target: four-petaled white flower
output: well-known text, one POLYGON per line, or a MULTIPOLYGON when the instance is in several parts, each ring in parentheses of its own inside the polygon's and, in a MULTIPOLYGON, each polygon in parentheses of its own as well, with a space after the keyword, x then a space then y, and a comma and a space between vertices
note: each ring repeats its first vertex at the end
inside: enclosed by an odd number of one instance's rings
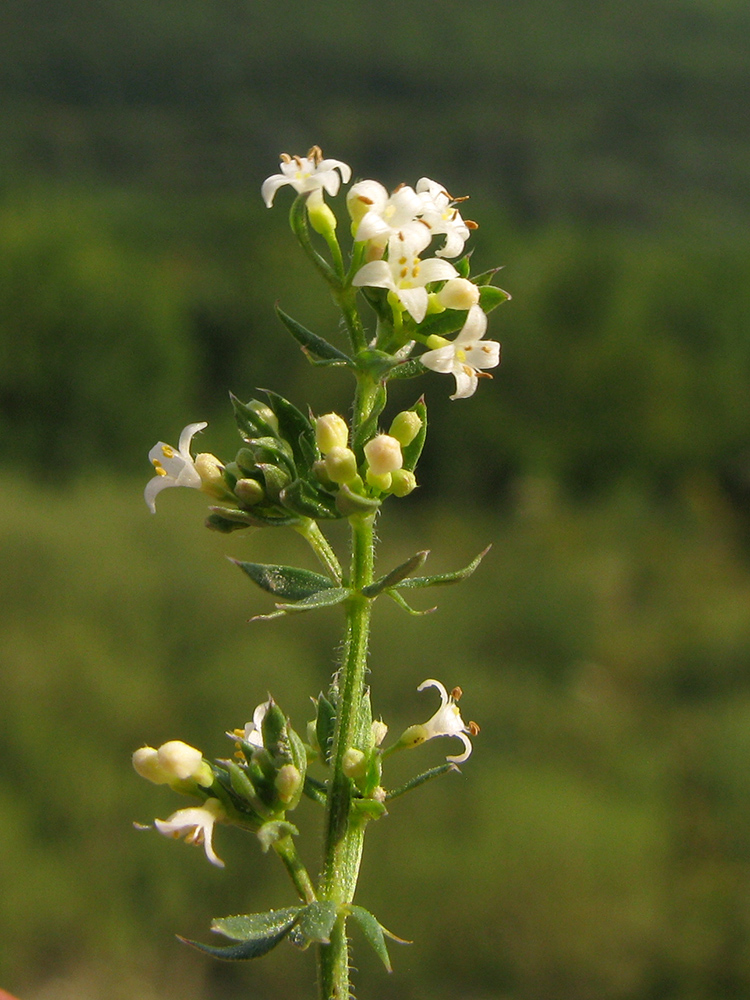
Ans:
POLYGON ((444 246, 436 252, 436 256, 453 258, 460 255, 470 235, 470 228, 476 228, 476 223, 464 221, 456 207, 456 202, 440 184, 425 177, 418 181, 416 191, 423 201, 421 212, 422 221, 430 230, 433 236, 443 234, 447 235, 444 246))
POLYGON ((158 493, 165 488, 179 486, 201 489, 202 481, 189 450, 193 436, 207 426, 206 421, 187 425, 181 433, 177 450, 170 445, 160 441, 149 451, 149 458, 157 474, 147 484, 144 491, 144 498, 150 510, 155 513, 155 499, 158 493))
POLYGON ((390 238, 388 245, 388 260, 376 260, 365 264, 355 275, 352 282, 353 286, 382 287, 392 292, 418 324, 424 319, 428 304, 428 294, 425 286, 433 282, 447 280, 457 276, 458 271, 447 261, 436 258, 421 260, 418 255, 422 248, 410 233, 404 233, 390 238))
POLYGON ((211 863, 224 868, 224 863, 215 853, 212 846, 213 827, 216 821, 225 819, 225 813, 218 799, 208 798, 203 806, 180 809, 166 820, 155 819, 154 825, 159 832, 176 839, 183 837, 186 843, 193 845, 203 845, 208 859, 211 863))
POLYGON ((475 392, 479 377, 492 377, 481 370, 496 367, 500 361, 500 344, 493 341, 483 341, 482 337, 486 331, 487 317, 479 305, 470 308, 464 326, 454 341, 444 343, 444 345, 420 355, 420 360, 427 368, 440 373, 453 374, 456 380, 456 392, 449 398, 453 399, 470 397, 475 392))
POLYGON ((337 194, 342 179, 346 184, 351 176, 351 169, 347 164, 335 159, 324 159, 319 147, 313 145, 306 157, 292 156, 285 153, 281 155, 280 172, 267 178, 262 185, 261 194, 267 207, 271 207, 277 190, 284 185, 291 185, 298 194, 312 195, 317 193, 316 197, 322 200, 322 189, 332 196, 337 194))
POLYGON ((418 686, 417 690, 421 692, 430 686, 437 689, 441 698, 441 706, 432 718, 422 726, 410 728, 422 730, 423 739, 418 742, 422 742, 441 736, 453 736, 458 738, 464 743, 464 752, 459 755, 445 757, 449 761, 455 763, 462 763, 469 757, 472 751, 472 745, 467 734, 476 735, 480 728, 474 723, 464 724, 457 703, 461 695, 460 688, 455 688, 449 696, 442 682, 432 679, 428 679, 418 686))
POLYGON ((431 241, 431 230, 418 218, 424 207, 423 199, 410 186, 401 185, 389 196, 386 188, 376 181, 366 180, 353 185, 347 195, 347 204, 351 216, 356 225, 355 241, 368 241, 374 246, 383 248, 391 237, 401 234, 408 234, 415 252, 420 253, 431 241))

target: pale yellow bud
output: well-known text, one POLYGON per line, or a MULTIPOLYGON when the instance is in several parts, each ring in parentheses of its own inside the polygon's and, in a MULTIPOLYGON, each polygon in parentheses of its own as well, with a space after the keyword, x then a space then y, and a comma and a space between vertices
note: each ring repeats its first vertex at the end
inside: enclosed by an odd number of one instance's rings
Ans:
POLYGON ((401 468, 403 461, 400 442, 390 435, 380 434, 367 443, 364 448, 364 452, 369 468, 373 475, 378 476, 389 473, 401 468))
POLYGON ((380 746, 388 731, 388 726, 381 720, 374 720, 371 727, 372 737, 374 746, 380 746))
POLYGON ((155 748, 144 746, 135 751, 132 756, 132 761, 135 771, 142 777, 156 784, 166 784, 171 780, 171 776, 165 772, 158 759, 158 752, 155 748))
POLYGON ((390 488, 390 492, 397 497, 404 497, 413 491, 417 487, 417 482, 414 473, 405 469, 400 469, 392 472, 392 480, 390 488))
POLYGON ((363 777, 365 772, 365 755, 362 751, 355 748, 348 748, 344 754, 342 762, 342 767, 345 774, 350 778, 355 779, 363 777))
POLYGON ((317 418, 315 424, 316 441, 320 450, 324 455, 336 448, 346 448, 348 444, 349 430, 347 423, 342 417, 335 413, 329 413, 317 418))
POLYGON ((357 468, 356 457, 350 449, 345 447, 333 447, 325 457, 325 470, 332 483, 341 484, 349 483, 357 477, 357 468))
POLYGON ((441 290, 436 294, 440 303, 447 308, 459 310, 467 310, 479 303, 480 294, 477 286, 466 278, 456 277, 448 280, 441 290))
POLYGON ((407 446, 415 439, 422 426, 422 420, 416 412, 412 410, 399 412, 394 419, 389 430, 389 435, 397 439, 403 448, 407 446))
POLYGON ((265 492, 262 486, 258 481, 248 478, 237 479, 234 489, 234 492, 238 500, 244 505, 251 506, 260 502, 265 496, 265 492))
POLYGON ((167 781, 193 779, 198 783, 207 787, 213 783, 213 776, 209 765, 203 759, 202 752, 181 741, 174 740, 161 745, 157 752, 158 763, 167 777, 167 781))
POLYGON ((300 788, 302 782, 302 778, 300 772, 294 764, 285 764, 279 770, 275 779, 275 785, 279 798, 281 802, 287 804, 293 800, 300 788))
POLYGON ((194 460, 195 468, 200 477, 203 491, 219 498, 226 496, 227 490, 223 474, 224 466, 218 458, 210 453, 199 453, 194 460))

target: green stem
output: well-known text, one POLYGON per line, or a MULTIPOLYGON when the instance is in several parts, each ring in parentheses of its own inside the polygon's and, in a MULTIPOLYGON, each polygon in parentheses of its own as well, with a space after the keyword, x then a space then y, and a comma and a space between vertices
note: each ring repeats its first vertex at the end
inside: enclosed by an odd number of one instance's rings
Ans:
MULTIPOLYGON (((328 793, 323 872, 319 892, 320 899, 332 901, 343 907, 353 900, 363 848, 364 824, 350 821, 352 783, 343 768, 346 751, 357 743, 365 684, 366 661, 369 636, 371 601, 356 592, 346 605, 346 638, 344 658, 339 671, 338 709, 331 762, 332 772, 328 793)), ((342 913, 329 943, 319 947, 319 987, 321 1000, 349 1000, 349 964, 345 917, 342 913)), ((358 592, 373 580, 374 545, 373 516, 350 518, 352 533, 351 587, 358 592)))
POLYGON ((273 848, 282 861, 301 899, 306 903, 315 901, 316 895, 311 879, 297 852, 291 836, 289 835, 274 842, 273 848))
POLYGON ((343 576, 343 571, 334 551, 315 520, 307 519, 303 522, 294 525, 295 530, 305 538, 328 573, 337 584, 341 584, 343 576))

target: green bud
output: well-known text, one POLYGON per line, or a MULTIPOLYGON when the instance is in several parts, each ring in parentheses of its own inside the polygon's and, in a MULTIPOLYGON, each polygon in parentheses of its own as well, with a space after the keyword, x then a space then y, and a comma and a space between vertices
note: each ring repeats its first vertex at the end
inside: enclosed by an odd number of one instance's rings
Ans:
POLYGON ((350 449, 345 447, 335 447, 328 452, 325 458, 325 467, 327 474, 331 481, 337 484, 345 484, 354 480, 357 475, 357 466, 356 457, 350 449))
POLYGON ((350 747, 345 752, 343 756, 342 765, 344 773, 350 778, 355 780, 364 776, 366 772, 366 758, 364 753, 356 748, 350 747))
POLYGON ((335 231, 337 224, 337 219, 333 212, 323 199, 321 194, 319 200, 314 198, 314 193, 307 199, 307 211, 310 224, 315 231, 321 235, 326 236, 332 236, 335 231))
POLYGON ((382 492, 390 491, 392 480, 392 473, 386 473, 379 475, 373 474, 372 470, 368 469, 366 473, 366 482, 372 487, 382 492))
POLYGON ((419 415, 413 410, 407 410, 397 414, 393 421, 389 430, 389 435, 397 440, 402 447, 406 447, 412 442, 419 432, 422 426, 422 421, 419 415))
POLYGON ((392 480, 390 488, 390 492, 397 497, 404 497, 413 491, 417 486, 416 478, 413 472, 405 469, 400 469, 394 471, 391 475, 392 480))
POLYGON ((234 492, 238 500, 244 505, 251 506, 257 504, 265 498, 265 492, 261 484, 254 479, 246 478, 238 479, 235 485, 234 492))
POLYGON ((268 405, 257 400, 251 400, 246 406, 251 410, 267 424, 271 427, 277 435, 279 430, 278 420, 273 410, 268 405))

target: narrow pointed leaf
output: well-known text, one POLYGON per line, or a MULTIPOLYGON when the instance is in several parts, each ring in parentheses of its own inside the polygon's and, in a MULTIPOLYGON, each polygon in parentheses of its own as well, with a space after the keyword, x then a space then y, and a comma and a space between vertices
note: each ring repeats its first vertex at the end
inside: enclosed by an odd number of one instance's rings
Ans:
POLYGON ((384 937, 383 929, 373 914, 362 907, 353 904, 350 908, 350 914, 362 931, 364 936, 383 963, 387 971, 391 972, 392 968, 384 937))
POLYGON ((430 780, 441 775, 453 772, 460 772, 458 766, 452 762, 448 762, 428 770, 416 776, 397 788, 387 792, 385 798, 389 800, 397 797, 420 786, 430 780))
POLYGON ((277 418, 279 425, 279 436, 288 441, 292 448, 295 459, 303 468, 306 464, 305 455, 300 446, 300 438, 305 437, 309 446, 315 449, 316 445, 314 428, 309 420, 290 402, 271 390, 263 390, 269 400, 269 404, 277 418))
POLYGON ((429 316, 419 325, 419 334, 426 336, 435 336, 447 337, 464 327, 468 313, 466 310, 447 309, 443 312, 429 316))
POLYGON ((330 587, 330 580, 328 589, 321 590, 305 598, 294 603, 277 603, 276 608, 283 612, 302 612, 324 607, 329 607, 341 603, 350 597, 353 593, 350 588, 344 588, 330 587))
POLYGON ((284 929, 288 930, 305 907, 294 906, 266 912, 217 918, 212 922, 211 930, 235 941, 261 940, 284 929))
POLYGON ((230 391, 230 399, 234 410, 235 420, 241 433, 244 437, 254 438, 267 436, 271 437, 275 436, 274 428, 261 417, 248 405, 244 403, 230 391))
POLYGON ((297 928, 300 935, 312 942, 326 944, 330 943, 330 935, 338 915, 338 909, 337 904, 331 901, 314 901, 305 907, 299 919, 297 928))
POLYGON ((503 269, 503 266, 492 268, 471 277, 472 282, 478 286, 481 287, 490 285, 491 281, 499 271, 503 269))
POLYGON ((315 519, 340 519, 342 515, 338 510, 333 497, 318 490, 302 480, 297 479, 282 490, 279 497, 282 504, 287 508, 297 514, 315 519))
POLYGON ((403 463, 403 468, 409 471, 413 472, 416 467, 422 452, 426 438, 428 425, 426 404, 422 396, 410 409, 420 417, 422 424, 416 436, 410 443, 402 449, 403 463))
POLYGON ((372 498, 367 498, 351 490, 347 484, 342 484, 339 488, 336 498, 336 504, 337 508, 343 516, 364 515, 375 513, 380 507, 380 501, 372 498))
POLYGON ((383 385, 378 385, 374 395, 371 409, 367 417, 358 428, 354 438, 353 448, 357 452, 377 433, 378 425, 378 420, 387 402, 387 391, 383 385))
POLYGON ((252 512, 233 508, 227 508, 219 506, 212 506, 208 508, 216 518, 225 522, 236 523, 238 527, 245 526, 259 527, 272 526, 289 526, 299 522, 299 518, 291 515, 278 517, 264 515, 255 507, 252 512))
POLYGON ((489 285, 480 288, 480 299, 479 303, 484 312, 488 313, 504 302, 510 300, 510 294, 497 286, 489 285))
POLYGON ((323 759, 327 764, 332 747, 336 718, 336 712, 334 707, 322 692, 316 701, 317 713, 315 727, 317 740, 323 759))
POLYGON ((302 347, 304 352, 316 359, 329 364, 344 364, 350 367, 355 367, 352 359, 322 338, 310 331, 297 321, 286 313, 277 305, 276 312, 281 321, 294 338, 302 347))
POLYGON ((404 611, 413 616, 421 616, 432 613, 437 609, 435 606, 421 611, 416 609, 412 608, 396 589, 389 589, 384 592, 404 611))
POLYGON ((294 601, 301 600, 324 590, 333 589, 333 583, 325 576, 305 569, 280 565, 245 562, 229 557, 229 561, 241 569, 262 589, 271 594, 294 601))
POLYGON ((375 597, 387 588, 395 586, 421 567, 427 558, 429 550, 425 550, 417 553, 409 559, 376 581, 362 589, 362 595, 369 597, 375 597))
MULTIPOLYGON (((295 923, 302 908, 294 907, 284 911, 272 911, 268 914, 249 915, 246 919, 251 922, 256 918, 267 918, 266 927, 262 926, 262 920, 252 927, 248 925, 249 936, 240 940, 237 944, 219 947, 205 944, 178 936, 180 940, 202 952, 219 959, 234 961, 258 958, 268 953, 288 935, 295 923), (283 914, 283 919, 279 916, 283 914)), ((238 921, 244 918, 236 918, 224 918, 214 922, 213 928, 232 938, 238 929, 237 927, 232 935, 217 926, 225 921, 238 921)))
POLYGON ((395 586, 400 589, 413 589, 457 583, 465 579, 475 571, 491 546, 487 546, 467 567, 457 571, 426 577, 414 577, 406 579, 395 586))
POLYGON ((406 379, 420 376, 425 374, 428 370, 417 357, 405 361, 393 367, 389 372, 387 376, 387 380, 396 379, 406 379))

